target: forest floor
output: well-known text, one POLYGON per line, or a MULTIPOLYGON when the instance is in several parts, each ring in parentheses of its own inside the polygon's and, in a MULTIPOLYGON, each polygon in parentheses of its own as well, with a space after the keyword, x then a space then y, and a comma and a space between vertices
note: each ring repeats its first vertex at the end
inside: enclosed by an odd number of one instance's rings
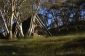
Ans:
POLYGON ((74 33, 76 34, 71 34, 63 36, 56 36, 45 38, 47 37, 38 37, 23 39, 10 41, 6 40, 0 39, 0 56, 85 56, 85 33, 76 33, 78 34, 74 33))

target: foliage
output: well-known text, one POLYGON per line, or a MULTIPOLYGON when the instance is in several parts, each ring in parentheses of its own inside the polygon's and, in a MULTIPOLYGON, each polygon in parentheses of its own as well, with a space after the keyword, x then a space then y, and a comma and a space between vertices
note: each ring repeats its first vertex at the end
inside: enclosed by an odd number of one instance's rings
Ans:
POLYGON ((31 0, 27 0, 23 3, 22 4, 18 10, 21 14, 20 16, 21 16, 22 21, 30 17, 32 13, 32 9, 33 11, 32 6, 31 2, 33 2, 31 0))
MULTIPOLYGON (((30 1, 26 0, 18 0, 20 1, 16 0, 1 0, 0 3, 1 3, 0 8, 0 14, 4 22, 3 24, 6 26, 2 28, 6 28, 3 30, 7 30, 5 32, 7 31, 7 35, 9 35, 12 39, 12 29, 13 23, 12 25, 13 21, 14 20, 15 20, 20 23, 24 22, 23 21, 31 16, 33 8, 32 10, 32 4, 29 3, 33 0, 28 0, 30 1)), ((18 25, 19 25, 19 24, 18 23, 18 25)))
MULTIPOLYGON (((19 12, 20 12, 22 21, 24 19, 30 18, 29 17, 31 16, 32 12, 32 3, 31 5, 32 0, 18 0, 20 1, 16 0, 15 1, 15 8, 16 12, 14 13, 19 12)), ((11 11, 11 0, 0 0, 0 5, 1 3, 0 7, 5 10, 9 12, 8 13, 6 12, 10 17, 11 11), (5 8, 4 9, 4 7, 5 7, 5 8)))
MULTIPOLYGON (((83 4, 84 6, 85 0, 64 0, 66 1, 62 0, 21 0, 17 1, 19 0, 13 0, 15 1, 14 4, 14 14, 15 14, 14 18, 18 17, 17 18, 17 22, 20 22, 18 23, 22 22, 27 19, 34 13, 36 13, 36 11, 41 15, 41 19, 47 28, 49 29, 53 28, 53 27, 58 29, 58 31, 63 31, 61 30, 65 31, 64 30, 71 32, 69 31, 73 29, 73 28, 77 31, 82 29, 83 31, 84 25, 84 21, 85 21, 83 17, 85 16, 85 15, 82 16, 81 14, 83 13, 81 12, 85 10, 83 4), (56 24, 56 27, 53 26, 55 26, 54 23, 56 24), (50 19, 50 23, 49 25, 49 21, 50 19), (17 17, 18 12, 19 14, 17 17), (71 25, 72 23, 73 25, 73 26, 71 25), (82 25, 77 25, 80 24, 82 25), (39 9, 37 8, 39 7, 39 9), (37 10, 38 9, 38 12, 37 10), (41 12, 42 11, 44 12, 41 12), (40 14, 41 13, 43 14, 40 14), (74 16, 71 16, 72 15, 74 16), (83 23, 80 23, 81 22, 83 23)), ((10 29, 9 19, 10 19, 13 12, 12 11, 12 7, 11 9, 12 5, 12 0, 0 0, 0 9, 3 13, 4 14, 6 15, 4 16, 7 21, 8 22, 6 22, 9 29, 10 29)), ((57 30, 56 32, 58 33, 57 30)))

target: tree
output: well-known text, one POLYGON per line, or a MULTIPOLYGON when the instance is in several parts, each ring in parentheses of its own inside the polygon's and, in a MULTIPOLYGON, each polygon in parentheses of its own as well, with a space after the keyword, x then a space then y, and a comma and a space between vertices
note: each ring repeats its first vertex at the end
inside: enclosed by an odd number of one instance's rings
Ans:
MULTIPOLYGON (((0 0, 0 5, 1 3, 0 8, 1 16, 5 22, 4 23, 8 36, 9 34, 9 39, 13 39, 12 35, 13 37, 12 32, 12 28, 13 24, 12 24, 14 19, 16 19, 16 21, 20 24, 16 24, 19 25, 24 21, 24 20, 30 16, 31 16, 32 10, 31 12, 32 8, 32 7, 30 3, 32 0, 27 1, 29 0, 0 0), (19 17, 20 15, 20 19, 19 17), (27 7, 28 7, 28 8, 27 9, 27 7)), ((18 26, 18 27, 19 27, 20 26, 18 26)))
MULTIPOLYGON (((51 13, 54 18, 54 19, 58 17, 58 16, 62 18, 59 18, 62 20, 63 24, 62 26, 66 27, 64 28, 68 30, 70 30, 68 28, 70 27, 67 25, 70 25, 72 23, 77 26, 73 27, 77 29, 75 30, 79 29, 78 26, 79 28, 79 23, 82 19, 81 15, 82 7, 84 8, 84 6, 83 6, 85 2, 85 0, 65 0, 67 1, 61 0, 55 0, 55 1, 53 4, 52 1, 54 0, 46 0, 45 4, 44 2, 44 7, 46 6, 48 7, 46 7, 49 14, 51 12, 51 10, 55 11, 55 12, 51 13), (59 8, 59 11, 61 12, 57 13, 56 12, 59 8), (51 1, 51 3, 49 2, 51 1), (73 16, 72 17, 72 15, 73 15, 73 16)), ((58 22, 58 20, 56 20, 56 22, 58 22)), ((52 25, 52 24, 53 23, 49 24, 52 25)), ((55 24, 57 24, 58 26, 58 23, 55 24)), ((61 26, 59 26, 59 27, 60 27, 61 26)), ((57 26, 57 28, 58 28, 58 27, 57 26)), ((80 28, 81 28, 81 27, 80 26, 80 28)), ((55 21, 54 21, 54 22, 55 22, 55 21)))

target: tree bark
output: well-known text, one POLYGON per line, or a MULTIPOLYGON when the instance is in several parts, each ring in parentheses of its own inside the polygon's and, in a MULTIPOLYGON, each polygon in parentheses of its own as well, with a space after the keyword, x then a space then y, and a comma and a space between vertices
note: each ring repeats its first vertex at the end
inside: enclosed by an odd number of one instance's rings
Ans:
POLYGON ((12 12, 10 20, 10 24, 9 33, 9 40, 10 40, 14 39, 12 37, 12 23, 14 15, 14 0, 12 0, 12 12))
POLYGON ((5 27, 7 32, 8 34, 9 32, 7 25, 5 21, 5 18, 4 13, 2 13, 1 9, 0 11, 4 24, 5 27))

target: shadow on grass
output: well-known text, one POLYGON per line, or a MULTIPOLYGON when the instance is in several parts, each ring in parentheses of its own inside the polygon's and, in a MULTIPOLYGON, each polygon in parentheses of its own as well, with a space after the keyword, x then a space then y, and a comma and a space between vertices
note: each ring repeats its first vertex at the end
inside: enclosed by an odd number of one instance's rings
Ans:
POLYGON ((61 47, 67 49, 74 48, 84 48, 85 50, 85 38, 79 37, 78 38, 73 40, 74 41, 67 42, 61 47))
POLYGON ((64 55, 54 55, 57 56, 85 56, 85 54, 77 55, 79 54, 66 54, 64 55))
POLYGON ((40 49, 40 51, 39 50, 38 47, 29 47, 27 45, 18 45, 18 46, 15 45, 3 45, 3 46, 0 46, 0 56, 45 56, 46 55, 47 56, 47 53, 44 54, 41 53, 44 52, 44 50, 42 51, 42 49, 40 49), (38 51, 37 51, 38 48, 38 51), (19 47, 18 46, 19 46, 19 47), (41 54, 42 54, 42 55, 41 54))
POLYGON ((85 37, 79 37, 71 41, 64 43, 61 47, 59 47, 59 49, 56 49, 56 52, 57 54, 56 55, 59 56, 58 54, 59 54, 59 52, 62 52, 60 53, 60 56, 85 56, 85 37), (58 51, 60 51, 58 52, 58 51), (58 52, 58 53, 57 52, 58 52), (63 53, 63 54, 62 54, 63 53))
MULTIPOLYGON (((29 53, 29 49, 28 49, 24 47, 20 48, 22 47, 10 46, 11 45, 7 46, 0 46, 0 56, 11 56, 15 55, 16 56, 20 56, 24 55, 24 56, 28 55, 27 52, 29 53)), ((31 55, 30 54, 30 56, 31 56, 31 55)))

